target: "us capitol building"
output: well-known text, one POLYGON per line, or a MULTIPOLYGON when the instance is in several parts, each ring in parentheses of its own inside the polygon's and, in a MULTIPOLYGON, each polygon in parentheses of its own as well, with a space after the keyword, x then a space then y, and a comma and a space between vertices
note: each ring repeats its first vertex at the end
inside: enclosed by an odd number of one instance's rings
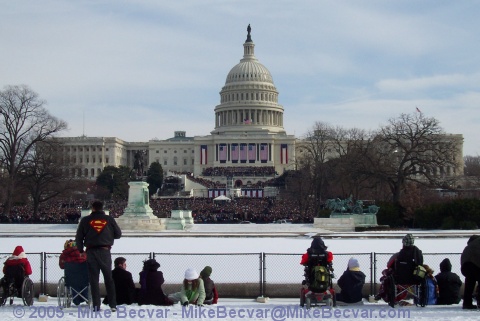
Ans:
MULTIPOLYGON (((248 186, 271 179, 287 170, 295 169, 296 147, 301 150, 302 141, 297 141, 294 135, 288 135, 283 128, 284 108, 278 102, 278 93, 269 70, 259 62, 254 53, 255 46, 251 37, 251 29, 249 24, 247 38, 243 46, 243 59, 228 72, 225 83, 220 92, 220 103, 215 108, 214 128, 209 135, 203 136, 188 137, 185 131, 175 131, 174 137, 163 140, 151 140, 147 142, 128 142, 116 137, 64 137, 59 139, 64 143, 65 157, 71 161, 70 175, 83 178, 94 179, 100 174, 105 166, 127 166, 133 169, 138 161, 142 164, 142 171, 145 175, 150 165, 155 162, 160 163, 165 173, 192 173, 194 177, 203 178, 230 188, 248 186)), ((450 135, 448 139, 455 138, 459 145, 457 159, 462 160, 463 135, 450 135)), ((463 176, 463 160, 458 167, 447 171, 447 176, 463 176)), ((185 187, 186 190, 206 187, 200 185, 185 187)))
POLYGON ((278 93, 269 70, 259 62, 254 53, 255 45, 251 37, 251 29, 249 24, 247 38, 243 46, 243 59, 229 71, 224 85, 220 92, 220 104, 215 107, 215 126, 208 136, 188 137, 186 131, 175 131, 174 137, 164 140, 151 140, 147 142, 128 142, 116 137, 66 137, 60 138, 64 145, 64 151, 73 166, 70 174, 81 178, 95 179, 101 172, 105 166, 127 166, 133 169, 136 158, 144 164, 144 174, 151 163, 158 162, 165 172, 191 172, 195 177, 203 176, 206 170, 231 167, 247 171, 253 167, 260 169, 266 176, 261 178, 254 176, 235 181, 236 186, 246 185, 247 180, 251 183, 272 178, 276 173, 281 174, 287 169, 292 169, 295 161, 295 147, 296 139, 294 135, 287 135, 283 127, 284 109, 278 102, 278 93))

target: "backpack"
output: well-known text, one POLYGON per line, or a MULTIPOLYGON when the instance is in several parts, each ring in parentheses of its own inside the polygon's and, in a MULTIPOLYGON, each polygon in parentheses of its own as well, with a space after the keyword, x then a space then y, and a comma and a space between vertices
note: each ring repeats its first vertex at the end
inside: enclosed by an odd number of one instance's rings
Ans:
POLYGON ((417 267, 421 264, 423 264, 417 256, 417 251, 415 247, 408 248, 403 248, 399 253, 396 259, 395 266, 395 279, 398 284, 406 284, 419 282, 419 278, 414 276, 414 273, 417 267))
POLYGON ((330 273, 327 268, 328 267, 323 266, 319 265, 321 266, 314 266, 311 271, 311 280, 310 284, 309 289, 314 292, 323 292, 327 290, 330 284, 330 273))

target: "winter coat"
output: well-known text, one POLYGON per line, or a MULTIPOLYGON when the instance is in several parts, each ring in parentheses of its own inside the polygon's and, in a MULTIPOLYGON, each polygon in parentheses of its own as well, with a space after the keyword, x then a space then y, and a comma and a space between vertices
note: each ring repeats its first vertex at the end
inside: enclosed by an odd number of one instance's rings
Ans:
POLYGON ((352 270, 348 269, 342 274, 337 283, 341 290, 341 301, 347 303, 354 303, 362 301, 362 292, 365 281, 366 276, 363 272, 357 269, 352 270))
POLYGON ((125 304, 129 305, 136 302, 135 293, 135 285, 131 273, 122 268, 117 266, 112 272, 112 277, 114 281, 115 285, 116 297, 116 301, 118 305, 125 304))
POLYGON ((195 301, 197 305, 201 305, 204 303, 206 292, 205 294, 205 289, 203 280, 202 278, 198 278, 198 286, 194 291, 192 288, 192 283, 186 282, 184 281, 181 288, 180 295, 180 300, 182 304, 188 301, 190 303, 195 303, 195 301), (187 285, 184 284, 187 283, 187 285))
POLYGON ((165 295, 162 288, 164 281, 163 273, 161 271, 153 270, 144 270, 139 274, 141 287, 140 289, 138 301, 139 305, 171 305, 171 303, 165 295))
POLYGON ((3 271, 4 275, 6 272, 6 267, 9 266, 15 266, 19 265, 23 266, 26 277, 27 276, 32 274, 32 271, 31 266, 27 258, 23 248, 22 246, 17 246, 14 251, 12 255, 8 258, 7 259, 4 264, 3 271))
POLYGON ((313 252, 323 251, 326 252, 327 256, 327 264, 332 263, 333 259, 333 255, 332 252, 326 251, 327 248, 324 243, 322 239, 318 237, 317 237, 312 240, 311 246, 308 250, 307 248, 307 252, 303 254, 301 260, 300 264, 303 265, 308 265, 309 261, 310 255, 313 252))
POLYGON ((440 263, 440 273, 435 276, 439 290, 439 296, 437 300, 437 305, 443 305, 458 304, 461 299, 460 290, 462 282, 459 276, 451 271, 452 267, 450 260, 447 258, 440 263))
POLYGON ((211 277, 202 277, 203 282, 204 280, 205 296, 205 300, 209 301, 212 300, 212 303, 210 304, 217 304, 218 302, 218 293, 215 286, 214 282, 209 278, 211 277))
POLYGON ((461 255, 461 263, 462 267, 465 263, 469 262, 473 263, 476 267, 480 268, 480 237, 478 237, 470 241, 464 249, 461 255))
POLYGON ((99 248, 104 247, 110 249, 114 243, 114 239, 119 239, 122 234, 121 230, 113 217, 106 215, 104 211, 93 211, 90 215, 83 217, 80 222, 77 229, 75 242, 80 253, 84 252, 83 247, 85 246, 87 250, 91 248, 99 248))
POLYGON ((65 262, 81 263, 86 261, 86 254, 84 253, 80 254, 82 253, 79 252, 77 247, 69 247, 65 249, 64 249, 61 254, 59 260, 59 265, 61 269, 64 269, 65 262))

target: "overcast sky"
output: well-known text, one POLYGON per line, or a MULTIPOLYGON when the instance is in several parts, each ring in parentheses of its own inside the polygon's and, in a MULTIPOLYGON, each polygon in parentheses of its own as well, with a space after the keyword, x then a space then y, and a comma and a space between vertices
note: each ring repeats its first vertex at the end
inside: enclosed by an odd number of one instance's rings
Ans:
POLYGON ((0 0, 0 86, 26 84, 44 99, 50 112, 68 123, 69 129, 63 136, 115 136, 127 141, 147 141, 153 138, 164 139, 172 137, 175 130, 186 130, 187 136, 208 135, 214 128, 214 108, 220 101, 219 93, 231 68, 242 59, 247 25, 251 24, 256 58, 270 70, 279 95, 279 103, 285 108, 284 123, 286 132, 300 137, 318 121, 350 128, 376 129, 401 113, 415 113, 417 106, 426 116, 437 118, 446 133, 464 134, 464 155, 480 156, 480 140, 477 135, 480 117, 480 1, 407 0, 397 1, 246 0, 242 1, 160 0, 107 0, 103 1, 31 0, 0 0))

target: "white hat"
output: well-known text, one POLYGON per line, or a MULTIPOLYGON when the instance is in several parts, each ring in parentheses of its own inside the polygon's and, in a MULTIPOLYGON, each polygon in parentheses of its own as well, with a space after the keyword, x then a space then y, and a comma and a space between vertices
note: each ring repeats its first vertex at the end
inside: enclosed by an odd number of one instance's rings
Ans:
POLYGON ((199 278, 199 274, 198 273, 195 269, 191 268, 188 268, 185 272, 185 279, 191 281, 199 278))

